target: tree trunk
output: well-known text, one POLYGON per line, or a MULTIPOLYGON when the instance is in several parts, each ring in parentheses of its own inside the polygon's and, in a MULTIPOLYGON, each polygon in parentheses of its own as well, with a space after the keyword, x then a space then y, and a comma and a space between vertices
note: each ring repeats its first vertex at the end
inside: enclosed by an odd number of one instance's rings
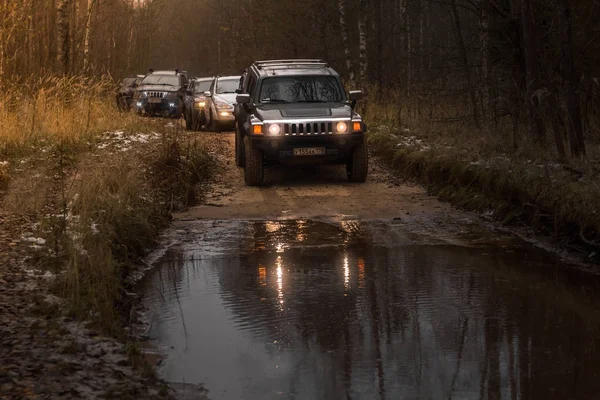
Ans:
POLYGON ((525 98, 526 107, 530 121, 533 120, 535 127, 535 139, 541 143, 545 142, 546 130, 541 112, 541 103, 540 98, 541 90, 539 54, 539 46, 537 34, 537 26, 533 16, 531 5, 531 0, 521 0, 521 25, 523 38, 522 42, 525 64, 526 79, 525 98))
POLYGON ((87 0, 86 19, 84 31, 83 57, 83 71, 87 72, 89 68, 89 49, 91 30, 92 13, 96 2, 96 0, 87 0))
POLYGON ((489 35, 489 8, 488 1, 484 0, 480 0, 480 33, 481 55, 481 77, 482 84, 481 88, 482 100, 482 109, 483 127, 489 134, 490 122, 492 118, 492 113, 490 89, 490 69, 491 65, 489 44, 490 40, 489 35))
POLYGON ((6 21, 6 17, 5 8, 6 10, 5 0, 0 0, 0 81, 4 76, 5 51, 5 37, 6 21))
POLYGON ((560 20, 561 32, 561 68, 565 87, 567 107, 571 129, 569 131, 569 139, 572 157, 582 158, 586 156, 586 151, 583 133, 583 129, 579 98, 577 92, 579 78, 574 64, 572 31, 571 22, 571 12, 568 0, 562 0, 560 20))
POLYGON ((367 79, 368 58, 367 45, 367 20, 368 0, 359 0, 359 9, 358 27, 359 35, 359 78, 361 83, 365 83, 367 79))
POLYGON ((69 24, 70 26, 69 20, 70 0, 58 0, 57 7, 57 72, 61 75, 65 75, 68 73, 69 61, 69 24))
POLYGON ((456 0, 452 0, 452 12, 455 25, 456 34, 465 77, 468 87, 469 95, 472 108, 473 119, 478 129, 481 127, 476 95, 476 90, 473 84, 471 73, 468 60, 468 55, 462 31, 460 17, 457 6, 456 0))
POLYGON ((383 36, 382 32, 383 28, 382 17, 382 0, 376 0, 376 25, 377 41, 376 45, 377 57, 377 61, 378 61, 376 66, 377 76, 376 78, 378 87, 378 95, 381 96, 383 88, 383 67, 384 63, 383 50, 383 36))
POLYGON ((352 64, 349 42, 347 27, 346 14, 346 9, 345 0, 338 0, 338 7, 340 19, 340 27, 344 51, 345 60, 349 79, 352 83, 355 79, 352 64))

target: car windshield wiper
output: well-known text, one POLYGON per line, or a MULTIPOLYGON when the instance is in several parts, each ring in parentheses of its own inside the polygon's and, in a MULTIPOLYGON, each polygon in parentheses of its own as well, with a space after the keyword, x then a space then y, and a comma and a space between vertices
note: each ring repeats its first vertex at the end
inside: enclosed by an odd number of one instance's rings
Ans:
POLYGON ((330 101, 324 100, 299 100, 298 103, 323 103, 328 102, 330 101))
POLYGON ((281 99, 273 99, 268 98, 260 100, 262 101, 260 102, 264 103, 289 103, 285 100, 281 99))

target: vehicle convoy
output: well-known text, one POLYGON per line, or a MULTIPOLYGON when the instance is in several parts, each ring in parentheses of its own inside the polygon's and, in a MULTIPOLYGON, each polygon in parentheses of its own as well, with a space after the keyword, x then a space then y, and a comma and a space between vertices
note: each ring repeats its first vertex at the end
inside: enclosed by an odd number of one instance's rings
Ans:
POLYGON ((214 77, 206 77, 204 78, 197 78, 191 79, 186 91, 186 95, 184 103, 184 116, 186 123, 186 128, 189 130, 194 130, 198 131, 205 124, 204 113, 204 108, 206 104, 207 98, 204 93, 205 92, 210 90, 214 77))
POLYGON ((157 116, 162 116, 174 118, 180 118, 183 112, 183 107, 185 96, 185 91, 188 84, 188 80, 185 72, 181 72, 177 70, 168 70, 166 71, 153 71, 147 74, 138 87, 135 93, 134 98, 137 113, 140 115, 157 116))
POLYGON ((244 167, 245 184, 253 186, 262 184, 265 165, 278 164, 311 164, 324 163, 345 164, 349 181, 365 182, 368 171, 368 152, 366 138, 366 126, 359 114, 355 112, 355 104, 362 96, 362 91, 351 91, 346 95, 337 72, 322 60, 286 60, 255 61, 244 73, 240 83, 235 111, 236 131, 235 141, 236 151, 236 165, 244 167))
POLYGON ((235 119, 233 114, 237 91, 240 81, 240 76, 226 76, 222 77, 216 77, 213 81, 208 91, 203 94, 207 97, 206 104, 203 111, 204 119, 207 128, 212 131, 219 132, 226 130, 233 130, 235 125, 235 119))
POLYGON ((119 88, 116 97, 116 102, 117 106, 120 111, 127 111, 131 110, 133 103, 134 94, 136 89, 140 84, 144 77, 144 75, 130 75, 122 80, 119 85, 119 88))

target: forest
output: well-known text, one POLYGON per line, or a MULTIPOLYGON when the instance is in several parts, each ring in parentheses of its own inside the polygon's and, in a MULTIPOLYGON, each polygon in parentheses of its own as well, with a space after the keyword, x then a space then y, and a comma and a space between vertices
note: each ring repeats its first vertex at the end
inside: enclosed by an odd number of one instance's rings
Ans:
POLYGON ((131 74, 143 73, 149 68, 178 68, 198 76, 238 73, 254 60, 276 58, 323 58, 339 71, 349 85, 358 85, 369 94, 370 100, 395 109, 398 121, 421 120, 462 128, 466 126, 476 135, 496 137, 516 150, 522 143, 534 143, 550 150, 560 160, 586 158, 586 141, 598 139, 599 114, 599 45, 596 41, 599 32, 600 2, 576 0, 543 1, 539 0, 307 0, 302 2, 282 0, 0 0, 0 82, 5 85, 24 81, 33 76, 61 75, 108 76, 116 80, 131 74))

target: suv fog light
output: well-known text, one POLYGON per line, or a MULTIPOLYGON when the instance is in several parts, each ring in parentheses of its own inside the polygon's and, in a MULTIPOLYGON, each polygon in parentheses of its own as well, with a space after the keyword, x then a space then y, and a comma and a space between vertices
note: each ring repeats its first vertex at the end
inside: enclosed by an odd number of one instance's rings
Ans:
POLYGON ((348 125, 344 122, 338 122, 336 126, 336 132, 339 133, 347 133, 348 129, 348 125))
POLYGON ((176 103, 173 102, 169 103, 169 107, 173 108, 174 106, 175 108, 175 104, 176 103))
POLYGON ((275 136, 280 134, 281 130, 281 129, 280 125, 276 124, 270 124, 268 130, 270 135, 271 135, 275 136))
POLYGON ((219 113, 221 116, 226 117, 230 115, 231 113, 223 111, 219 113))
POLYGON ((137 107, 140 108, 142 107, 142 102, 140 101, 139 100, 136 104, 137 107))

